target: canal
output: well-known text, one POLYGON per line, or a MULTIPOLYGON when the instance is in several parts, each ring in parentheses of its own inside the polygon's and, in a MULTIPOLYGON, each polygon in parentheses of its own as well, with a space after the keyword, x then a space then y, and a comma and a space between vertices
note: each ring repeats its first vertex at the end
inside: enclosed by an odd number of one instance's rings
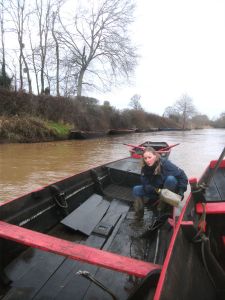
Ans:
POLYGON ((137 145, 146 141, 160 141, 167 142, 169 145, 179 143, 179 145, 173 148, 169 159, 185 170, 188 177, 194 176, 199 177, 205 169, 209 161, 218 158, 225 145, 225 129, 205 129, 203 130, 194 130, 182 132, 178 131, 138 133, 118 136, 110 136, 98 139, 86 140, 74 140, 55 142, 27 144, 0 144, 0 201, 4 201, 12 199, 36 189, 95 166, 101 164, 114 160, 122 158, 129 155, 128 147, 124 145, 124 143, 137 145))

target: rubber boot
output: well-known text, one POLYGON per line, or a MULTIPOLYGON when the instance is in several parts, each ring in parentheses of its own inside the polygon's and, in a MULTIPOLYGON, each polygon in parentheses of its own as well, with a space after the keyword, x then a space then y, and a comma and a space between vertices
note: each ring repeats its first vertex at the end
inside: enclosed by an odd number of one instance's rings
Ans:
POLYGON ((144 199, 141 197, 136 197, 134 201, 134 208, 136 217, 139 219, 143 218, 144 214, 144 199))

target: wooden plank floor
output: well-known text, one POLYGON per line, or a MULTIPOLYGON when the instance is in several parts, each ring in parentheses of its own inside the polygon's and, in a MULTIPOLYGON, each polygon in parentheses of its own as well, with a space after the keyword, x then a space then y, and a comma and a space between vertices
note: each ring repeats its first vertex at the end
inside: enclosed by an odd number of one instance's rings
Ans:
MULTIPOLYGON (((84 278, 76 275, 76 272, 80 270, 86 270, 95 275, 99 268, 98 267, 71 260, 54 254, 35 249, 29 249, 24 253, 9 266, 6 271, 7 275, 13 280, 12 286, 8 293, 2 299, 6 300, 21 299, 73 299, 75 294, 75 299, 82 299, 86 293, 91 283, 84 278)), ((129 206, 120 201, 114 200, 102 221, 114 225, 122 215, 126 216, 129 206)), ((111 242, 107 244, 106 241, 106 237, 93 234, 81 243, 84 243, 100 249, 104 247, 104 249, 109 247, 111 242)), ((112 273, 114 273, 115 277, 118 276, 118 272, 114 272, 110 271, 112 277, 112 273)), ((72 234, 70 229, 69 239, 72 240, 72 234)), ((57 234, 53 231, 55 235, 60 236, 60 234, 57 234)), ((115 227, 118 232, 119 228, 115 227)), ((76 238, 78 236, 76 232, 76 238)), ((61 224, 58 229, 62 226, 61 224)))

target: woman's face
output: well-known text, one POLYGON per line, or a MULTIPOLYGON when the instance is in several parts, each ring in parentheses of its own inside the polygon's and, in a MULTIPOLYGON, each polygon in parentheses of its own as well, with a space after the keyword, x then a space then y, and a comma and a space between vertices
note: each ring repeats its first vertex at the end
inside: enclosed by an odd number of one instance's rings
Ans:
POLYGON ((156 155, 148 151, 147 151, 143 154, 143 158, 146 164, 146 165, 151 166, 153 166, 155 162, 157 157, 156 156, 156 155))

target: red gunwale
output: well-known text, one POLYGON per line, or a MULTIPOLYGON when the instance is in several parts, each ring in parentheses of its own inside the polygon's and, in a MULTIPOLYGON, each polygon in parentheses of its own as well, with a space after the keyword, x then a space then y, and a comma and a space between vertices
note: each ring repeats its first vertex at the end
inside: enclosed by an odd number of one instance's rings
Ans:
POLYGON ((143 278, 150 272, 157 269, 157 270, 161 269, 161 266, 156 264, 150 263, 135 259, 123 256, 84 245, 74 243, 57 238, 21 227, 4 222, 0 220, 0 237, 14 241, 22 244, 67 257, 76 260, 81 261, 110 269, 143 278))
POLYGON ((153 300, 159 300, 161 295, 162 290, 166 274, 167 269, 170 261, 173 250, 174 244, 178 234, 180 228, 182 224, 182 219, 183 219, 186 208, 190 200, 191 196, 189 194, 189 196, 184 207, 183 208, 178 220, 178 221, 175 227, 174 232, 171 239, 167 253, 163 264, 159 280, 157 286, 155 294, 153 300))
MULTIPOLYGON (((213 203, 206 203, 205 207, 206 211, 206 214, 225 214, 225 202, 215 202, 213 203)), ((197 203, 196 206, 196 211, 198 214, 202 214, 203 212, 203 207, 201 203, 197 203)))

